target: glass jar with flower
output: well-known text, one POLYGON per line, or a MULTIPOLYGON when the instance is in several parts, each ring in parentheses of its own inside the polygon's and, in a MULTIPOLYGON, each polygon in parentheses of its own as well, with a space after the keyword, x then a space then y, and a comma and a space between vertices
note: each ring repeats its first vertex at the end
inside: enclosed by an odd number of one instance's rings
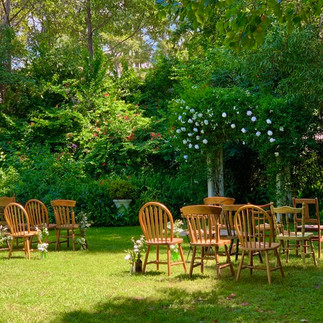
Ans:
POLYGON ((49 235, 49 232, 45 223, 43 226, 42 224, 42 230, 37 227, 35 228, 38 233, 40 242, 37 246, 37 248, 40 252, 41 258, 43 259, 47 258, 48 247, 48 243, 43 242, 45 240, 46 242, 49 235))
MULTIPOLYGON (((186 235, 186 231, 184 229, 184 224, 182 220, 178 219, 174 221, 173 225, 173 229, 174 237, 178 237, 177 238, 181 236, 186 235)), ((171 256, 171 260, 174 261, 178 261, 180 258, 178 245, 172 245, 170 246, 171 256)), ((171 226, 170 221, 167 225, 168 229, 171 229, 171 226)))
POLYGON ((140 239, 136 240, 133 236, 131 239, 133 243, 133 249, 129 249, 124 251, 127 253, 124 259, 129 261, 131 265, 131 273, 141 273, 142 271, 142 262, 141 258, 146 249, 145 239, 143 235, 142 236, 141 234, 140 239))

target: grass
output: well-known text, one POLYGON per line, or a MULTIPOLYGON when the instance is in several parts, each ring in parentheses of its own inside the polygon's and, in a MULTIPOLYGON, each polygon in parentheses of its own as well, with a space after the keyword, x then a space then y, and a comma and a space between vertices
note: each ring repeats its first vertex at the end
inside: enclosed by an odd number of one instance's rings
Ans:
MULTIPOLYGON (((323 314, 323 261, 318 259, 318 267, 314 267, 311 259, 307 258, 305 267, 302 263, 301 258, 291 255, 290 263, 286 264, 284 254, 282 257, 286 278, 282 279, 278 270, 272 273, 272 285, 268 285, 265 271, 256 271, 252 278, 247 270, 243 270, 239 283, 230 276, 229 269, 224 269, 221 280, 216 279, 215 266, 209 261, 203 276, 196 267, 192 280, 185 275, 182 266, 175 266, 171 277, 167 276, 166 266, 162 266, 158 273, 154 265, 149 265, 147 275, 130 275, 130 264, 124 260, 124 249, 132 248, 131 236, 139 237, 141 231, 139 227, 123 227, 121 228, 92 228, 88 231, 89 251, 71 251, 49 252, 47 259, 41 260, 38 253, 33 253, 30 261, 25 259, 23 253, 18 252, 14 253, 14 258, 8 260, 6 251, 0 253, 0 276, 1 281, 0 304, 0 322, 260 322, 322 322, 323 314)), ((188 254, 188 244, 184 243, 185 253, 188 254)), ((236 271, 238 262, 234 264, 236 271)))

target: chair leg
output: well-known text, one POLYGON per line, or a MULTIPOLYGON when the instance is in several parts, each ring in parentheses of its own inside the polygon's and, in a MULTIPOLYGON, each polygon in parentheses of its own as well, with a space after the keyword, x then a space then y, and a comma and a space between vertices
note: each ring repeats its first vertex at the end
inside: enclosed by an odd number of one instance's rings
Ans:
POLYGON ((201 273, 204 274, 204 263, 205 251, 205 247, 201 247, 201 273))
POLYGON ((228 249, 227 245, 223 245, 225 246, 225 251, 227 259, 227 263, 231 264, 230 265, 230 270, 233 277, 234 275, 234 271, 230 256, 230 253, 228 249))
POLYGON ((67 248, 69 248, 69 238, 70 234, 69 236, 69 230, 67 229, 66 233, 67 231, 67 248))
POLYGON ((58 249, 60 242, 59 244, 60 236, 60 230, 56 230, 56 238, 55 251, 58 251, 58 249))
POLYGON ((187 272, 187 269, 184 256, 183 251, 181 244, 179 244, 179 250, 180 254, 184 269, 186 275, 187 272))
POLYGON ((170 247, 171 246, 167 245, 167 258, 168 272, 168 276, 172 275, 171 274, 171 254, 170 247))
POLYGON ((322 257, 321 256, 321 249, 322 245, 321 247, 322 241, 321 240, 322 238, 320 234, 318 236, 318 258, 322 257))
POLYGON ((72 231, 72 246, 74 252, 75 250, 75 234, 74 229, 70 230, 72 231))
POLYGON ((156 262, 157 270, 159 270, 159 259, 160 261, 159 254, 159 245, 157 245, 156 248, 156 262))
POLYGON ((254 274, 253 273, 253 267, 252 269, 253 265, 253 252, 251 251, 249 251, 249 263, 250 269, 249 267, 250 271, 250 275, 254 274))
POLYGON ((313 261, 315 266, 317 266, 317 264, 315 256, 315 252, 313 246, 312 239, 310 239, 309 242, 310 247, 312 255, 313 255, 313 261))
POLYGON ((196 246, 194 246, 192 254, 192 257, 190 267, 189 277, 193 277, 192 276, 194 265, 195 258, 196 252, 196 246))
POLYGON ((12 240, 10 244, 9 252, 8 259, 10 259, 12 254, 14 242, 15 238, 12 238, 12 240))
POLYGON ((237 239, 236 246, 235 261, 239 260, 238 259, 239 251, 239 239, 237 239))
POLYGON ((242 253, 240 261, 238 268, 236 279, 237 282, 240 278, 240 276, 243 264, 245 254, 245 250, 242 250, 242 253))
POLYGON ((219 247, 217 246, 215 246, 215 259, 216 263, 217 277, 219 280, 221 277, 221 272, 220 268, 219 257, 218 253, 219 251, 219 247))
POLYGON ((24 242, 27 250, 27 257, 29 261, 30 259, 30 239, 28 238, 24 238, 24 242))
POLYGON ((282 264, 280 258, 279 253, 277 249, 274 249, 275 257, 276 255, 277 265, 279 266, 281 273, 281 274, 283 278, 285 277, 284 272, 282 266, 282 264))
POLYGON ((269 262, 268 249, 267 251, 266 249, 265 254, 266 269, 267 273, 268 283, 271 284, 271 280, 270 267, 269 262))
POLYGON ((150 245, 148 245, 145 257, 143 268, 143 273, 145 273, 146 269, 147 262, 150 249, 150 245))
POLYGON ((287 240, 286 245, 286 250, 285 248, 286 252, 286 263, 290 262, 289 261, 289 251, 290 253, 289 244, 289 240, 287 240))

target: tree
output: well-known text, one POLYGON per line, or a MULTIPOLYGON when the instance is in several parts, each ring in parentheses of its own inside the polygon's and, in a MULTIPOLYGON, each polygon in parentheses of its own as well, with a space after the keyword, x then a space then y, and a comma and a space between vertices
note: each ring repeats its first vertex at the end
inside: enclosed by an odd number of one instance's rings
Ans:
POLYGON ((289 1, 283 0, 252 1, 250 0, 204 0, 206 1, 186 0, 179 1, 173 0, 157 0, 161 10, 161 15, 165 16, 167 12, 173 14, 181 19, 190 21, 194 29, 203 28, 209 24, 215 27, 215 30, 221 34, 225 34, 225 44, 238 50, 244 48, 256 48, 263 43, 267 32, 274 24, 283 24, 288 32, 290 32, 295 29, 304 29, 308 24, 316 25, 320 30, 321 37, 323 37, 322 28, 323 14, 322 10, 323 4, 323 0, 306 0, 302 1, 294 0, 289 1))

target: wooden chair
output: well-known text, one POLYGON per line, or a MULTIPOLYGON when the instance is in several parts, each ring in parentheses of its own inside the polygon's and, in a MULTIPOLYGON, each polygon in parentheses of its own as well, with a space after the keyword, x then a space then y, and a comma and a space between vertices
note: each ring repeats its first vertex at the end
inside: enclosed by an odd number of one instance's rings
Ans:
MULTIPOLYGON (((30 223, 32 230, 36 230, 36 227, 42 231, 45 227, 49 230, 55 230, 55 237, 56 235, 56 224, 49 223, 49 218, 48 211, 44 203, 39 200, 35 199, 31 199, 26 202, 25 207, 29 217, 30 223)), ((48 241, 48 237, 46 237, 46 244, 48 241)), ((50 242, 48 243, 52 243, 54 242, 50 242)))
POLYGON ((76 224, 75 217, 74 209, 77 201, 71 200, 54 200, 50 202, 54 212, 56 223, 56 241, 55 250, 59 250, 58 249, 62 243, 67 243, 67 247, 69 247, 69 243, 70 237, 72 240, 72 246, 74 252, 75 250, 75 236, 81 236, 81 234, 76 234, 75 231, 76 229, 80 229, 80 225, 76 224), (66 235, 62 235, 60 231, 66 231, 66 235), (61 238, 65 238, 65 240, 61 240, 61 238))
POLYGON ((183 265, 185 272, 187 271, 182 248, 183 238, 174 238, 173 222, 173 218, 171 213, 166 206, 158 202, 149 202, 142 206, 139 212, 139 221, 146 240, 147 248, 146 254, 143 267, 143 273, 145 273, 147 264, 155 263, 159 271, 159 264, 167 264, 168 268, 168 275, 171 276, 171 266, 176 265, 183 265), (171 261, 171 251, 170 247, 175 245, 178 245, 181 261, 171 261), (159 254, 159 250, 160 246, 167 246, 167 262, 163 261, 160 261, 159 254), (151 246, 156 246, 156 260, 147 262, 151 246), (169 222, 170 228, 166 227, 169 222))
POLYGON ((190 240, 190 244, 193 248, 193 251, 189 275, 192 276, 194 267, 201 266, 201 272, 204 273, 204 261, 208 259, 214 259, 216 263, 217 273, 217 277, 220 278, 222 269, 226 267, 230 267, 231 273, 234 277, 234 272, 230 257, 229 251, 227 245, 230 245, 230 240, 223 240, 220 236, 219 218, 221 214, 221 207, 217 206, 195 205, 191 206, 188 206, 181 208, 182 216, 186 219, 188 226, 190 240), (226 262, 221 264, 219 261, 219 246, 224 246, 225 250, 226 262), (196 250, 199 246, 201 249, 201 257, 196 257, 196 250), (195 263, 196 258, 201 261, 195 263), (213 254, 210 252, 214 249, 213 254))
POLYGON ((16 202, 16 200, 14 196, 12 197, 2 196, 4 197, 0 197, 0 225, 5 226, 7 225, 6 220, 5 222, 4 211, 5 207, 10 203, 16 202))
MULTIPOLYGON (((318 243, 318 258, 322 257, 321 256, 323 237, 322 230, 323 232, 323 225, 320 224, 320 216, 318 198, 293 198, 292 201, 293 203, 293 207, 297 207, 300 204, 305 204, 305 232, 310 232, 315 233, 312 238, 312 241, 317 241, 318 243), (311 213, 314 213, 315 217, 311 217, 311 213)), ((298 230, 301 230, 301 225, 298 225, 298 230)))
MULTIPOLYGON (((235 203, 235 199, 230 197, 212 196, 214 197, 207 197, 203 200, 205 205, 221 206, 226 205, 232 205, 235 203)), ((219 218, 219 224, 221 229, 226 229, 225 220, 224 222, 223 213, 219 218)))
POLYGON ((37 236, 39 243, 42 243, 39 237, 38 232, 30 229, 30 224, 28 215, 26 211, 23 206, 17 203, 11 203, 6 206, 4 213, 6 221, 10 230, 10 234, 12 238, 12 240, 10 245, 9 256, 10 259, 13 251, 13 245, 15 240, 20 238, 23 239, 23 243, 24 247, 23 249, 29 260, 30 258, 31 244, 31 240, 33 236, 37 236))
POLYGON ((273 229, 273 225, 270 219, 270 215, 260 207, 249 205, 244 205, 236 213, 234 219, 235 228, 240 241, 240 247, 242 251, 241 259, 239 265, 236 280, 239 280, 242 269, 249 268, 251 276, 254 269, 267 270, 267 275, 268 283, 271 284, 271 271, 280 269, 283 278, 284 274, 279 255, 278 250, 280 243, 274 242, 273 229), (256 252, 265 252, 266 267, 258 266, 254 266, 253 261, 253 254, 256 252), (254 228, 257 226, 263 226, 266 222, 270 224, 270 233, 269 238, 262 234, 263 229, 257 230, 254 228), (269 251, 273 251, 277 260, 277 266, 270 268, 269 259, 269 251), (249 255, 249 265, 244 265, 244 256, 247 251, 249 255))
POLYGON ((220 229, 220 235, 231 241, 230 245, 229 250, 230 255, 235 255, 235 260, 237 261, 239 253, 239 239, 237 233, 237 232, 234 227, 234 218, 235 212, 244 204, 241 204, 237 205, 223 205, 222 208, 222 212, 224 220, 225 228, 226 229, 220 229), (235 241, 236 247, 236 251, 232 253, 232 249, 234 244, 235 241))
POLYGON ((286 253, 286 264, 289 260, 289 254, 290 250, 295 250, 298 255, 298 249, 301 248, 301 254, 304 264, 305 262, 305 256, 307 253, 307 246, 306 242, 309 241, 309 243, 311 250, 310 254, 312 254, 315 267, 316 265, 315 253, 314 251, 312 241, 313 233, 305 232, 305 204, 303 204, 302 208, 293 208, 289 206, 284 206, 275 208, 271 206, 275 228, 276 234, 276 239, 284 243, 284 249, 286 253), (302 224, 300 233, 298 230, 298 224, 300 221, 302 224), (302 246, 299 246, 299 242, 301 242, 302 246), (291 242, 296 242, 292 245, 291 242))

